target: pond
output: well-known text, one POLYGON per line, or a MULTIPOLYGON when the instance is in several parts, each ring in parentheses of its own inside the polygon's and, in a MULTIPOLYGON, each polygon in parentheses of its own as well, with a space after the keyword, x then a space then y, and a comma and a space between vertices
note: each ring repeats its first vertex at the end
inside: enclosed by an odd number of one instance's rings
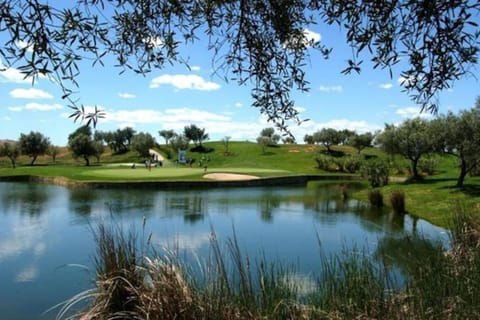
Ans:
POLYGON ((200 256, 207 254, 212 229, 222 243, 235 232, 242 250, 251 257, 261 257, 294 265, 298 273, 306 277, 314 277, 320 265, 320 248, 327 255, 354 248, 364 248, 374 256, 379 244, 398 247, 404 235, 421 234, 424 238, 446 242, 448 237, 445 231, 422 220, 410 217, 396 218, 389 212, 372 211, 366 205, 344 196, 356 185, 349 184, 311 183, 306 187, 227 188, 203 190, 97 189, 71 189, 45 184, 0 182, 0 314, 3 319, 55 319, 56 311, 44 313, 48 309, 84 290, 93 287, 94 274, 92 264, 95 248, 91 229, 98 221, 111 220, 137 228, 141 234, 152 234, 152 243, 159 247, 167 246, 175 247, 186 255, 200 256), (145 216, 147 222, 143 230, 141 225, 145 216))

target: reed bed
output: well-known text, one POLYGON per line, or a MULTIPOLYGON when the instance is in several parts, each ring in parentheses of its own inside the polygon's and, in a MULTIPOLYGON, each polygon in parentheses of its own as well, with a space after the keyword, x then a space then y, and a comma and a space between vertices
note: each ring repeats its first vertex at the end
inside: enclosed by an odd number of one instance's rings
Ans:
POLYGON ((375 257, 362 250, 355 250, 332 256, 321 255, 320 275, 305 287, 295 275, 295 268, 276 263, 268 262, 263 258, 252 261, 248 256, 244 256, 235 235, 222 246, 212 230, 211 235, 211 253, 208 259, 197 266, 201 272, 194 272, 192 266, 182 262, 177 253, 170 251, 159 252, 145 249, 144 237, 138 237, 134 231, 125 232, 117 227, 100 224, 94 232, 98 247, 95 260, 97 274, 95 288, 80 294, 65 303, 58 317, 84 320, 101 319, 327 319, 480 319, 480 234, 478 221, 460 209, 451 231, 451 247, 448 251, 440 245, 426 244, 426 239, 420 241, 428 250, 428 254, 413 254, 407 250, 398 250, 397 254, 406 256, 398 258, 413 271, 406 274, 401 286, 391 274, 392 263, 381 254, 375 257), (88 301, 88 307, 80 313, 68 316, 69 308, 80 301, 88 301))

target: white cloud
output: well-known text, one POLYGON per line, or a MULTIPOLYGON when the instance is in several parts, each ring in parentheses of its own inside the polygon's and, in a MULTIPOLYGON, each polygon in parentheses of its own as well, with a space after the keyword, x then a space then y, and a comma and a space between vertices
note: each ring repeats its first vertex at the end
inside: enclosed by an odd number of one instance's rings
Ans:
POLYGON ((304 36, 308 42, 312 42, 316 43, 321 41, 321 34, 319 33, 317 33, 308 29, 305 29, 303 33, 304 35, 304 36))
POLYGON ((284 48, 292 49, 299 48, 306 48, 311 47, 315 44, 321 41, 321 34, 315 32, 305 28, 301 34, 291 36, 289 40, 287 40, 284 44, 284 48))
POLYGON ((201 69, 201 67, 199 66, 192 66, 189 68, 193 71, 200 71, 201 69))
POLYGON ((393 84, 389 83, 382 83, 384 84, 380 84, 379 87, 379 88, 387 90, 391 89, 393 86, 393 84))
POLYGON ((3 121, 11 121, 12 120, 11 117, 7 116, 5 116, 1 118, 3 121))
POLYGON ((421 112, 421 108, 417 107, 406 107, 404 108, 400 108, 395 111, 395 113, 403 118, 431 118, 432 114, 428 112, 421 112))
POLYGON ((14 43, 16 44, 18 48, 22 49, 26 48, 28 52, 33 52, 33 45, 27 43, 26 41, 21 40, 14 43))
POLYGON ((206 232, 200 232, 202 233, 190 234, 179 234, 173 237, 173 239, 154 239, 152 242, 161 247, 168 248, 175 248, 181 250, 189 250, 196 251, 201 248, 210 244, 210 233, 206 232))
POLYGON ((371 132, 382 128, 380 126, 372 124, 362 120, 360 121, 356 120, 340 119, 335 119, 323 123, 319 123, 317 126, 320 128, 333 128, 338 130, 347 129, 352 130, 358 133, 371 132))
POLYGON ((304 107, 296 106, 293 108, 300 113, 303 112, 307 111, 306 110, 304 107))
POLYGON ((329 86, 325 86, 321 85, 319 88, 319 91, 329 93, 333 92, 338 93, 344 92, 343 91, 343 87, 341 85, 329 86))
POLYGON ((15 277, 15 282, 27 282, 34 281, 38 276, 38 268, 34 266, 29 266, 20 271, 15 277))
POLYGON ((237 102, 233 105, 237 108, 239 108, 243 107, 243 104, 241 102, 237 102))
POLYGON ((32 103, 28 103, 24 106, 19 106, 9 107, 8 109, 11 111, 15 112, 19 112, 24 110, 37 111, 45 111, 58 110, 63 109, 63 106, 59 104, 46 104, 32 103))
POLYGON ((58 110, 63 108, 62 105, 58 104, 45 104, 33 103, 29 103, 25 105, 24 109, 26 110, 43 111, 58 110))
POLYGON ((136 95, 129 93, 124 92, 120 92, 119 94, 118 92, 118 96, 121 98, 126 99, 132 99, 136 98, 136 95))
POLYGON ((28 89, 18 88, 13 90, 9 93, 11 97, 15 98, 28 99, 51 99, 54 97, 49 93, 40 89, 30 88, 28 89))
POLYGON ((21 73, 18 69, 14 68, 9 68, 5 67, 0 61, 0 82, 9 83, 11 83, 28 84, 32 82, 30 78, 25 78, 25 75, 21 73))
POLYGON ((218 90, 221 86, 214 82, 207 81, 203 78, 197 75, 186 75, 178 74, 174 75, 166 74, 152 79, 150 84, 150 88, 158 88, 162 85, 166 84, 171 85, 178 89, 186 89, 206 91, 218 90))
POLYGON ((161 38, 157 36, 151 36, 153 37, 148 37, 144 39, 143 38, 143 43, 144 43, 152 47, 153 48, 159 48, 163 46, 163 42, 161 38))

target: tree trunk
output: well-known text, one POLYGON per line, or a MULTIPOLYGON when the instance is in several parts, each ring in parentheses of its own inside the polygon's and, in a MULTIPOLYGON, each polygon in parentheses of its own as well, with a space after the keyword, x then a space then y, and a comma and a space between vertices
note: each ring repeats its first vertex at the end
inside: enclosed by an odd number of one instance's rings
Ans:
POLYGON ((31 166, 33 166, 35 161, 36 161, 37 157, 37 155, 33 156, 32 155, 32 159, 30 165, 31 166))
POLYGON ((466 178, 467 172, 467 167, 466 162, 462 156, 460 159, 460 173, 457 179, 457 182, 456 187, 461 188, 463 187, 465 176, 466 178))
POLYGON ((419 180, 420 176, 418 172, 418 163, 419 159, 417 158, 413 159, 412 158, 411 162, 413 178, 415 180, 419 180))
POLYGON ((12 166, 12 168, 14 168, 15 170, 16 166, 15 159, 14 158, 10 158, 12 166))
POLYGON ((89 158, 86 156, 84 156, 84 159, 86 163, 86 166, 89 166, 90 165, 89 158))

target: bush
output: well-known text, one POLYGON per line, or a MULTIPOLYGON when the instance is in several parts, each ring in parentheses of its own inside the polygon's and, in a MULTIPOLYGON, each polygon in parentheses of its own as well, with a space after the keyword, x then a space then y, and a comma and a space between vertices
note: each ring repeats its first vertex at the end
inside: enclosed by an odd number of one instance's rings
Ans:
POLYGON ((362 176, 368 180, 373 188, 383 186, 388 184, 389 176, 389 166, 386 161, 378 160, 374 160, 372 161, 368 161, 363 164, 361 168, 361 172, 362 176))
POLYGON ((341 167, 343 172, 353 173, 357 172, 360 169, 361 165, 361 161, 359 157, 352 156, 348 156, 343 159, 341 167))
POLYGON ((395 173, 395 174, 400 175, 410 174, 410 167, 408 162, 403 159, 401 160, 396 160, 392 161, 392 167, 395 173))
POLYGON ((395 214, 403 214, 406 212, 405 209, 405 195, 403 191, 397 190, 392 192, 390 195, 390 202, 392 207, 395 214))
POLYGON ((329 171, 331 171, 332 164, 334 163, 332 158, 327 156, 321 155, 317 157, 316 156, 315 160, 317 164, 317 168, 320 170, 329 171))
POLYGON ((383 207, 384 203, 383 202, 383 195, 379 189, 370 189, 368 193, 368 198, 371 206, 379 208, 383 207))
POLYGON ((418 166, 421 172, 423 172, 429 175, 433 175, 435 172, 438 162, 435 158, 431 157, 423 159, 420 159, 418 166))

